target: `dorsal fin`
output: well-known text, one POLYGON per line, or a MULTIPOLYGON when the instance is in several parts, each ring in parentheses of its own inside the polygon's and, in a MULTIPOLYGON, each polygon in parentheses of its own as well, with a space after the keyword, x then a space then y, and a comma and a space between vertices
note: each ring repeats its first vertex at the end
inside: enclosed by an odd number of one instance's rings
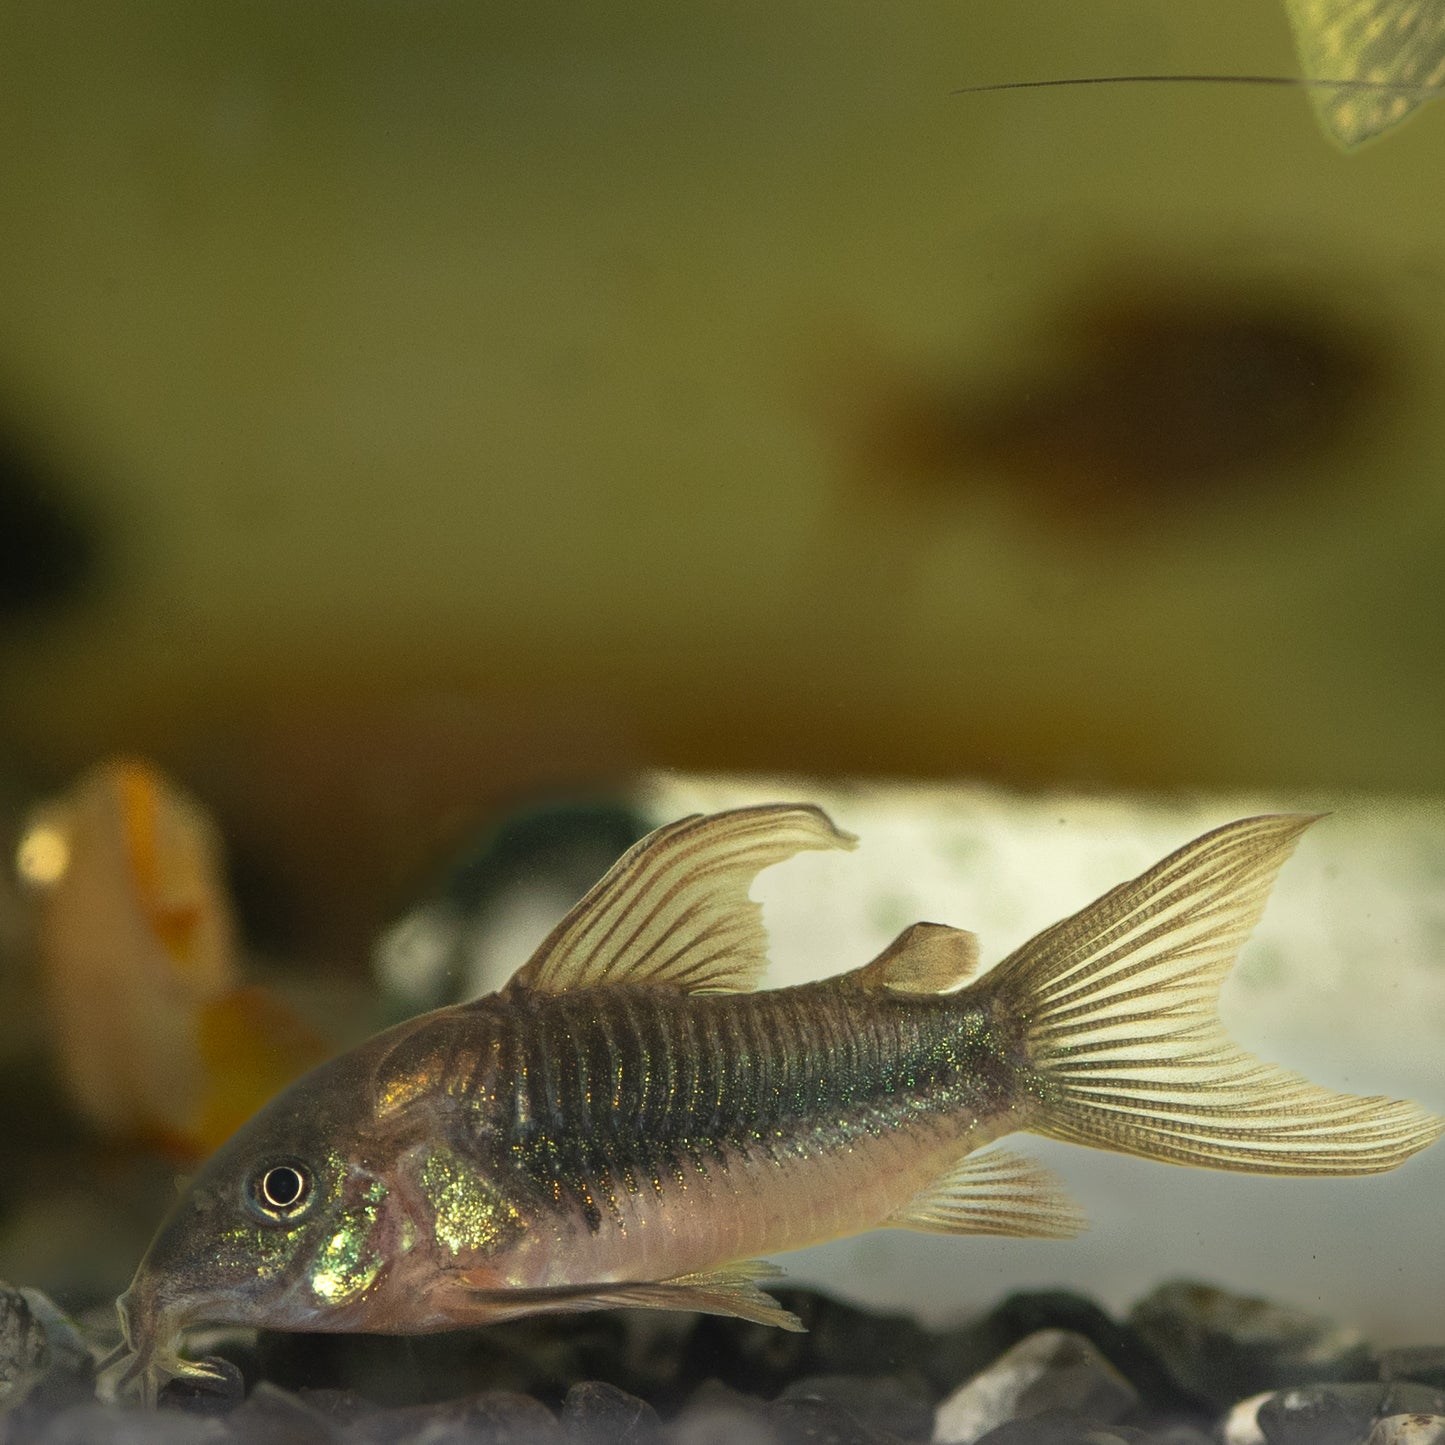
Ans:
POLYGON ((892 943, 871 962, 854 972, 853 978, 864 987, 902 994, 931 994, 945 992, 964 982, 976 971, 979 959, 978 939, 971 932, 935 923, 917 922, 904 929, 892 943))
POLYGON ((689 991, 736 992, 752 990, 767 965, 767 943, 760 906, 748 897, 756 873, 805 849, 854 848, 857 839, 836 828, 824 812, 810 805, 771 804, 706 816, 694 815, 658 829, 631 848, 555 928, 507 985, 550 993, 614 983, 652 985, 689 991))

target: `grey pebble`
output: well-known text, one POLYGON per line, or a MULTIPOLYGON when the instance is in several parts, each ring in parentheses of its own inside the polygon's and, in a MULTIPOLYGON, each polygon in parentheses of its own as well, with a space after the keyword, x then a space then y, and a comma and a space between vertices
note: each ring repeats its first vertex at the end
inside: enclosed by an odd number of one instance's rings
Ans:
POLYGON ((1200 1402, 1176 1382, 1155 1354, 1130 1327, 1118 1323, 1094 1301, 1066 1290, 1021 1291, 1008 1296, 979 1321, 938 1334, 926 1360, 926 1372, 942 1396, 1021 1340, 1043 1329, 1065 1329, 1084 1336, 1138 1389, 1145 1407, 1166 1413, 1194 1408, 1200 1402))
POLYGON ((719 1408, 687 1412, 670 1427, 666 1437, 670 1445, 787 1445, 778 1429, 763 1414, 729 1408, 719 1408))
POLYGON ((339 1435, 350 1445, 454 1445, 562 1445, 562 1429, 550 1410, 528 1395, 489 1391, 437 1403, 379 1410, 345 1427, 339 1435))
POLYGON ((599 1381, 586 1381, 574 1385, 566 1394, 560 1417, 562 1435, 568 1445, 651 1445, 660 1438, 661 1428, 657 1414, 648 1403, 612 1385, 599 1381))
POLYGON ((1272 1397, 1272 1392, 1262 1392, 1236 1403, 1227 1411, 1219 1423, 1219 1432, 1223 1445, 1266 1445, 1265 1438, 1258 1424, 1258 1411, 1261 1405, 1272 1397))
POLYGON ((930 1438, 934 1415, 933 1403, 921 1387, 895 1375, 817 1375, 798 1380, 787 1386, 778 1397, 779 1401, 801 1400, 827 1403, 846 1409, 864 1425, 905 1441, 925 1441, 930 1438))
POLYGON ((50 1348, 43 1325, 35 1316, 22 1292, 7 1285, 0 1285, 0 1411, 19 1402, 44 1375, 50 1363, 50 1348))
POLYGON ((1368 1438, 1366 1445, 1445 1445, 1445 1416, 1434 1414, 1417 1414, 1391 1415, 1379 1421, 1368 1438))
POLYGON ((1052 1410, 1028 1419, 1010 1421, 990 1431, 979 1440, 979 1445, 1131 1445, 1146 1438, 1140 1432, 1095 1424, 1081 1419, 1070 1411, 1052 1410))
POLYGON ((225 1438, 244 1442, 248 1445, 335 1445, 343 1438, 337 1426, 289 1391, 263 1381, 250 1394, 249 1399, 225 1418, 225 1438))
POLYGON ((1412 1382, 1391 1382, 1309 1386, 1278 1392, 1260 1405, 1257 1416, 1258 1426, 1269 1445, 1362 1445, 1378 1421, 1396 1414, 1445 1412, 1445 1394, 1412 1382))
POLYGON ((54 1304, 47 1295, 38 1289, 22 1288, 20 1293, 45 1332, 50 1349, 52 1370, 59 1370, 75 1376, 94 1378, 94 1358, 86 1341, 75 1323, 54 1304))
POLYGON ((952 1394, 937 1408, 933 1439, 941 1445, 971 1445, 1001 1425, 1059 1409, 1070 1411, 1080 1419, 1106 1425, 1117 1421, 1138 1407, 1139 1397, 1131 1384, 1082 1336, 1059 1330, 1043 1330, 1024 1339, 952 1394))
POLYGON ((350 1390, 327 1388, 302 1388, 295 1392, 296 1398, 309 1408, 343 1429, 381 1413, 384 1407, 350 1390))
POLYGON ((344 1438, 341 1429, 322 1413, 291 1392, 263 1381, 251 1393, 249 1397, 226 1417, 224 1427, 228 1433, 223 1438, 244 1442, 248 1445, 333 1445, 344 1438))
POLYGON ((800 1317, 806 1332, 797 1333, 717 1316, 699 1316, 678 1361, 675 1376, 684 1381, 716 1379, 770 1397, 798 1378, 815 1375, 896 1372, 927 1358, 933 1338, 908 1316, 876 1314, 811 1291, 783 1288, 773 1291, 778 1300, 800 1317))
POLYGON ((899 1436, 864 1423, 851 1411, 833 1402, 815 1399, 785 1399, 774 1402, 767 1410, 768 1421, 787 1445, 903 1445, 899 1436))
POLYGON ((1127 1322, 1160 1359, 1181 1386, 1222 1410, 1244 1397, 1270 1390, 1322 1381, 1343 1382, 1367 1380, 1374 1374, 1368 1345, 1360 1333, 1308 1312, 1190 1281, 1171 1281, 1157 1288, 1133 1307, 1127 1322))
POLYGON ((1148 1445, 1217 1445, 1214 1437, 1190 1425, 1175 1424, 1149 1431, 1144 1437, 1148 1445))
MULTIPOLYGON (((0 1286, 9 1344, 14 1348, 7 1365, 0 1363, 0 1377, 9 1376, 8 1388, 0 1390, 0 1411, 22 1410, 34 1416, 95 1400, 95 1364, 92 1352, 75 1324, 40 1290, 0 1286)), ((12 1420, 9 1439, 20 1439, 23 1431, 34 1432, 35 1426, 12 1420)))
POLYGON ((768 1417, 767 1407, 756 1397, 745 1395, 718 1380, 707 1380, 695 1390, 678 1416, 667 1429, 666 1438, 670 1445, 785 1445, 781 1431, 768 1417))

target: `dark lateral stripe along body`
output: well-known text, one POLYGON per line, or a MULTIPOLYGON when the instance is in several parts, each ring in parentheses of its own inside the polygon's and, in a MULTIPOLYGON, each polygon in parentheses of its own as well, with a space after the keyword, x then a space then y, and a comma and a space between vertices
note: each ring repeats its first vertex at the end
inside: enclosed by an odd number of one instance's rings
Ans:
POLYGON ((845 979, 758 994, 700 996, 615 985, 583 995, 533 996, 512 1001, 500 1020, 501 1040, 488 1093, 515 1101, 503 1138, 514 1160, 556 1197, 576 1200, 595 1231, 607 1209, 620 1224, 617 1194, 663 1189, 665 1181, 727 1168, 735 1161, 805 1159, 846 1147, 856 1137, 933 1123, 962 1138, 980 1122, 1009 1114, 1011 1070, 981 1011, 950 997, 882 999, 845 979))

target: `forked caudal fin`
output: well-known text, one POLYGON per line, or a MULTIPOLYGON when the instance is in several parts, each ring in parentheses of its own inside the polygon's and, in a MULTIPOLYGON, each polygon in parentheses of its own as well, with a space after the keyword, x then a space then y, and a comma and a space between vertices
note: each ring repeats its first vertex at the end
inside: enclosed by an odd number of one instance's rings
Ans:
POLYGON ((1337 1094, 1254 1058, 1229 1040, 1216 1013, 1220 985, 1263 908, 1275 875, 1314 816, 1280 815, 1244 819, 1209 833, 1032 939, 987 975, 978 988, 996 1000, 1000 1025, 1018 1027, 1039 1111, 1024 1127, 1055 1138, 1182 1164, 1283 1175, 1354 1175, 1389 1170, 1445 1133, 1445 1121, 1402 1101, 1337 1094))

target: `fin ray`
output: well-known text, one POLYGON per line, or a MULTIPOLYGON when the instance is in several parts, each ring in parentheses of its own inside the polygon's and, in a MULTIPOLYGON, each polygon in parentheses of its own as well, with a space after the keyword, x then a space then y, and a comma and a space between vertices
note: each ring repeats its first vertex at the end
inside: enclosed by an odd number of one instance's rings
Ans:
POLYGON ((798 1317, 757 1286, 757 1279, 779 1279, 784 1271, 763 1261, 743 1261, 714 1270, 685 1275, 658 1282, 602 1287, 596 1297, 616 1306, 681 1310, 734 1317, 794 1332, 806 1331, 798 1317))
POLYGON ((917 1194, 909 1204, 886 1220, 885 1225, 933 1233, 990 1235, 1019 1238, 1073 1238, 1087 1227, 1086 1216, 1064 1189, 1056 1175, 1041 1164, 1006 1150, 992 1148, 972 1154, 917 1194))
POLYGON ((837 828, 822 810, 810 805, 775 804, 739 809, 709 816, 694 815, 658 829, 628 851, 555 928, 507 985, 551 993, 612 983, 679 988, 689 992, 747 991, 754 987, 767 965, 767 940, 760 907, 748 894, 758 872, 807 849, 853 848, 857 839, 837 828))
POLYGON ((1391 1169, 1445 1132, 1445 1122, 1406 1102, 1333 1093, 1294 1073, 1262 1062, 1232 1043, 1217 1016, 1218 989, 1264 907, 1271 884, 1313 816, 1272 815, 1242 820, 1204 835, 1080 912, 1037 935, 987 975, 981 987, 997 1000, 1002 1028, 1020 1020, 1041 1103, 1039 1116, 1025 1127, 1049 1136, 1169 1162, 1272 1174, 1366 1174, 1391 1169))
POLYGON ((613 1308, 641 1308, 686 1311, 736 1317, 795 1332, 806 1330, 799 1318, 758 1287, 757 1281, 782 1278, 784 1271, 767 1261, 742 1260, 707 1271, 691 1273, 656 1281, 599 1282, 579 1285, 527 1290, 496 1290, 490 1278, 484 1275, 476 1290, 477 1319, 490 1322, 544 1312, 583 1312, 613 1308))

